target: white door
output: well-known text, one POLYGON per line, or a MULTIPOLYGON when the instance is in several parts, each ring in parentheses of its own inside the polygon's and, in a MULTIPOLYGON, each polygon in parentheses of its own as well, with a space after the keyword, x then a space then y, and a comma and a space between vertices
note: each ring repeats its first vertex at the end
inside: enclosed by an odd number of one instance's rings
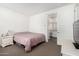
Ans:
POLYGON ((73 40, 73 29, 74 15, 74 7, 72 6, 69 6, 62 8, 58 11, 57 18, 57 32, 58 30, 57 37, 57 44, 60 45, 62 44, 63 40, 73 40))
POLYGON ((63 39, 64 35, 63 34, 64 30, 64 26, 62 16, 61 18, 62 14, 58 14, 57 17, 57 44, 60 45, 61 45, 61 40, 63 39))

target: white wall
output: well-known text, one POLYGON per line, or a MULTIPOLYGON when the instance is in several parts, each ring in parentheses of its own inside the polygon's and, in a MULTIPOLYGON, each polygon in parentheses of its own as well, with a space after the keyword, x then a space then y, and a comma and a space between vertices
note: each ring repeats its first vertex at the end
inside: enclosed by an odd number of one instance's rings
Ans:
POLYGON ((10 9, 6 8, 0 6, 0 34, 3 33, 7 32, 8 30, 15 31, 15 32, 18 31, 27 31, 28 29, 28 20, 29 18, 24 15, 10 9))
MULTIPOLYGON (((29 30, 33 32, 40 32, 40 33, 43 32, 46 36, 48 38, 47 36, 48 34, 47 34, 47 17, 48 17, 48 14, 57 13, 57 19, 56 19, 57 20, 58 26, 57 26, 58 31, 60 32, 60 34, 63 33, 64 37, 61 35, 61 38, 58 38, 58 44, 59 44, 59 42, 62 40, 59 40, 60 39, 64 38, 63 41, 64 39, 70 39, 70 40, 73 40, 73 22, 74 22, 74 6, 75 4, 68 5, 63 7, 65 7, 57 8, 57 9, 54 9, 47 12, 41 13, 33 16, 31 16, 31 18, 30 18, 29 30), (61 27, 62 27, 63 30, 60 31, 61 27), (60 26, 64 24, 64 26, 60 26), (60 23, 61 23, 61 24, 60 23), (59 26, 59 27, 58 27, 59 26), (64 27, 65 26, 65 27, 64 27)), ((47 42, 48 40, 46 39, 47 42)))
POLYGON ((36 15, 31 17, 29 23, 30 21, 29 26, 29 31, 39 33, 43 33, 47 36, 48 35, 44 33, 47 33, 47 29, 46 31, 47 27, 47 21, 45 21, 47 18, 47 16, 42 14, 38 15, 36 15))

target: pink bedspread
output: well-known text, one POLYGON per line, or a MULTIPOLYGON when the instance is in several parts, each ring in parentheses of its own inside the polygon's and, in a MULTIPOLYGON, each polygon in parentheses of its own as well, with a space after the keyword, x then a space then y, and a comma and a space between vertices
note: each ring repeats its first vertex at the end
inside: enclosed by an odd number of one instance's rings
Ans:
POLYGON ((30 51, 32 49, 30 48, 36 45, 41 42, 45 41, 45 36, 42 34, 38 33, 26 32, 18 32, 20 33, 16 33, 14 36, 14 41, 16 41, 16 42, 21 44, 25 46, 25 51, 30 51))

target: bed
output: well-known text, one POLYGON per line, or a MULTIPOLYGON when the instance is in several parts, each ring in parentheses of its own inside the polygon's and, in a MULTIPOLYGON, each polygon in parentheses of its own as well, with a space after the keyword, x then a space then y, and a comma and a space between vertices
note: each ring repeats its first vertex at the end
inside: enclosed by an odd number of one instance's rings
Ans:
POLYGON ((30 49, 34 46, 35 46, 40 43, 45 41, 45 35, 40 33, 36 33, 28 32, 18 32, 20 33, 16 33, 14 36, 14 40, 15 42, 20 44, 24 46, 25 48, 26 53, 27 52, 32 50, 30 49))

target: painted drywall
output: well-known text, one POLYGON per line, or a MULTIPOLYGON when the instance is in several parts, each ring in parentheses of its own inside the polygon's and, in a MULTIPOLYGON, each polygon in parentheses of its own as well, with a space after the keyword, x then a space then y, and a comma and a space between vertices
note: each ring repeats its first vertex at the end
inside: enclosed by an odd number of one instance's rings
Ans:
POLYGON ((58 38, 57 43, 60 45, 61 44, 62 40, 67 39, 69 40, 73 40, 73 29, 74 15, 74 8, 75 4, 70 4, 72 5, 69 5, 59 8, 54 9, 47 12, 41 13, 30 17, 29 30, 33 32, 40 32, 41 34, 41 32, 45 34, 47 38, 46 41, 48 41, 48 36, 47 25, 47 21, 48 15, 53 13, 57 13, 57 20, 56 18, 57 22, 57 32, 58 30, 57 36, 57 40, 58 38))
POLYGON ((40 13, 50 10, 56 8, 69 4, 70 3, 0 3, 1 6, 4 6, 9 8, 13 10, 17 10, 15 11, 22 13, 27 16, 29 16, 40 13))
POLYGON ((47 16, 42 14, 41 15, 37 14, 39 15, 31 16, 30 19, 29 23, 30 21, 29 26, 29 31, 38 33, 42 33, 46 35, 46 38, 47 36, 46 32, 47 34, 47 32, 46 28, 47 30, 46 26, 47 28, 47 21, 45 21, 47 18, 47 16))
POLYGON ((24 15, 10 9, 0 6, 0 34, 5 33, 9 30, 12 31, 16 32, 23 31, 28 31, 28 20, 29 18, 24 15))

